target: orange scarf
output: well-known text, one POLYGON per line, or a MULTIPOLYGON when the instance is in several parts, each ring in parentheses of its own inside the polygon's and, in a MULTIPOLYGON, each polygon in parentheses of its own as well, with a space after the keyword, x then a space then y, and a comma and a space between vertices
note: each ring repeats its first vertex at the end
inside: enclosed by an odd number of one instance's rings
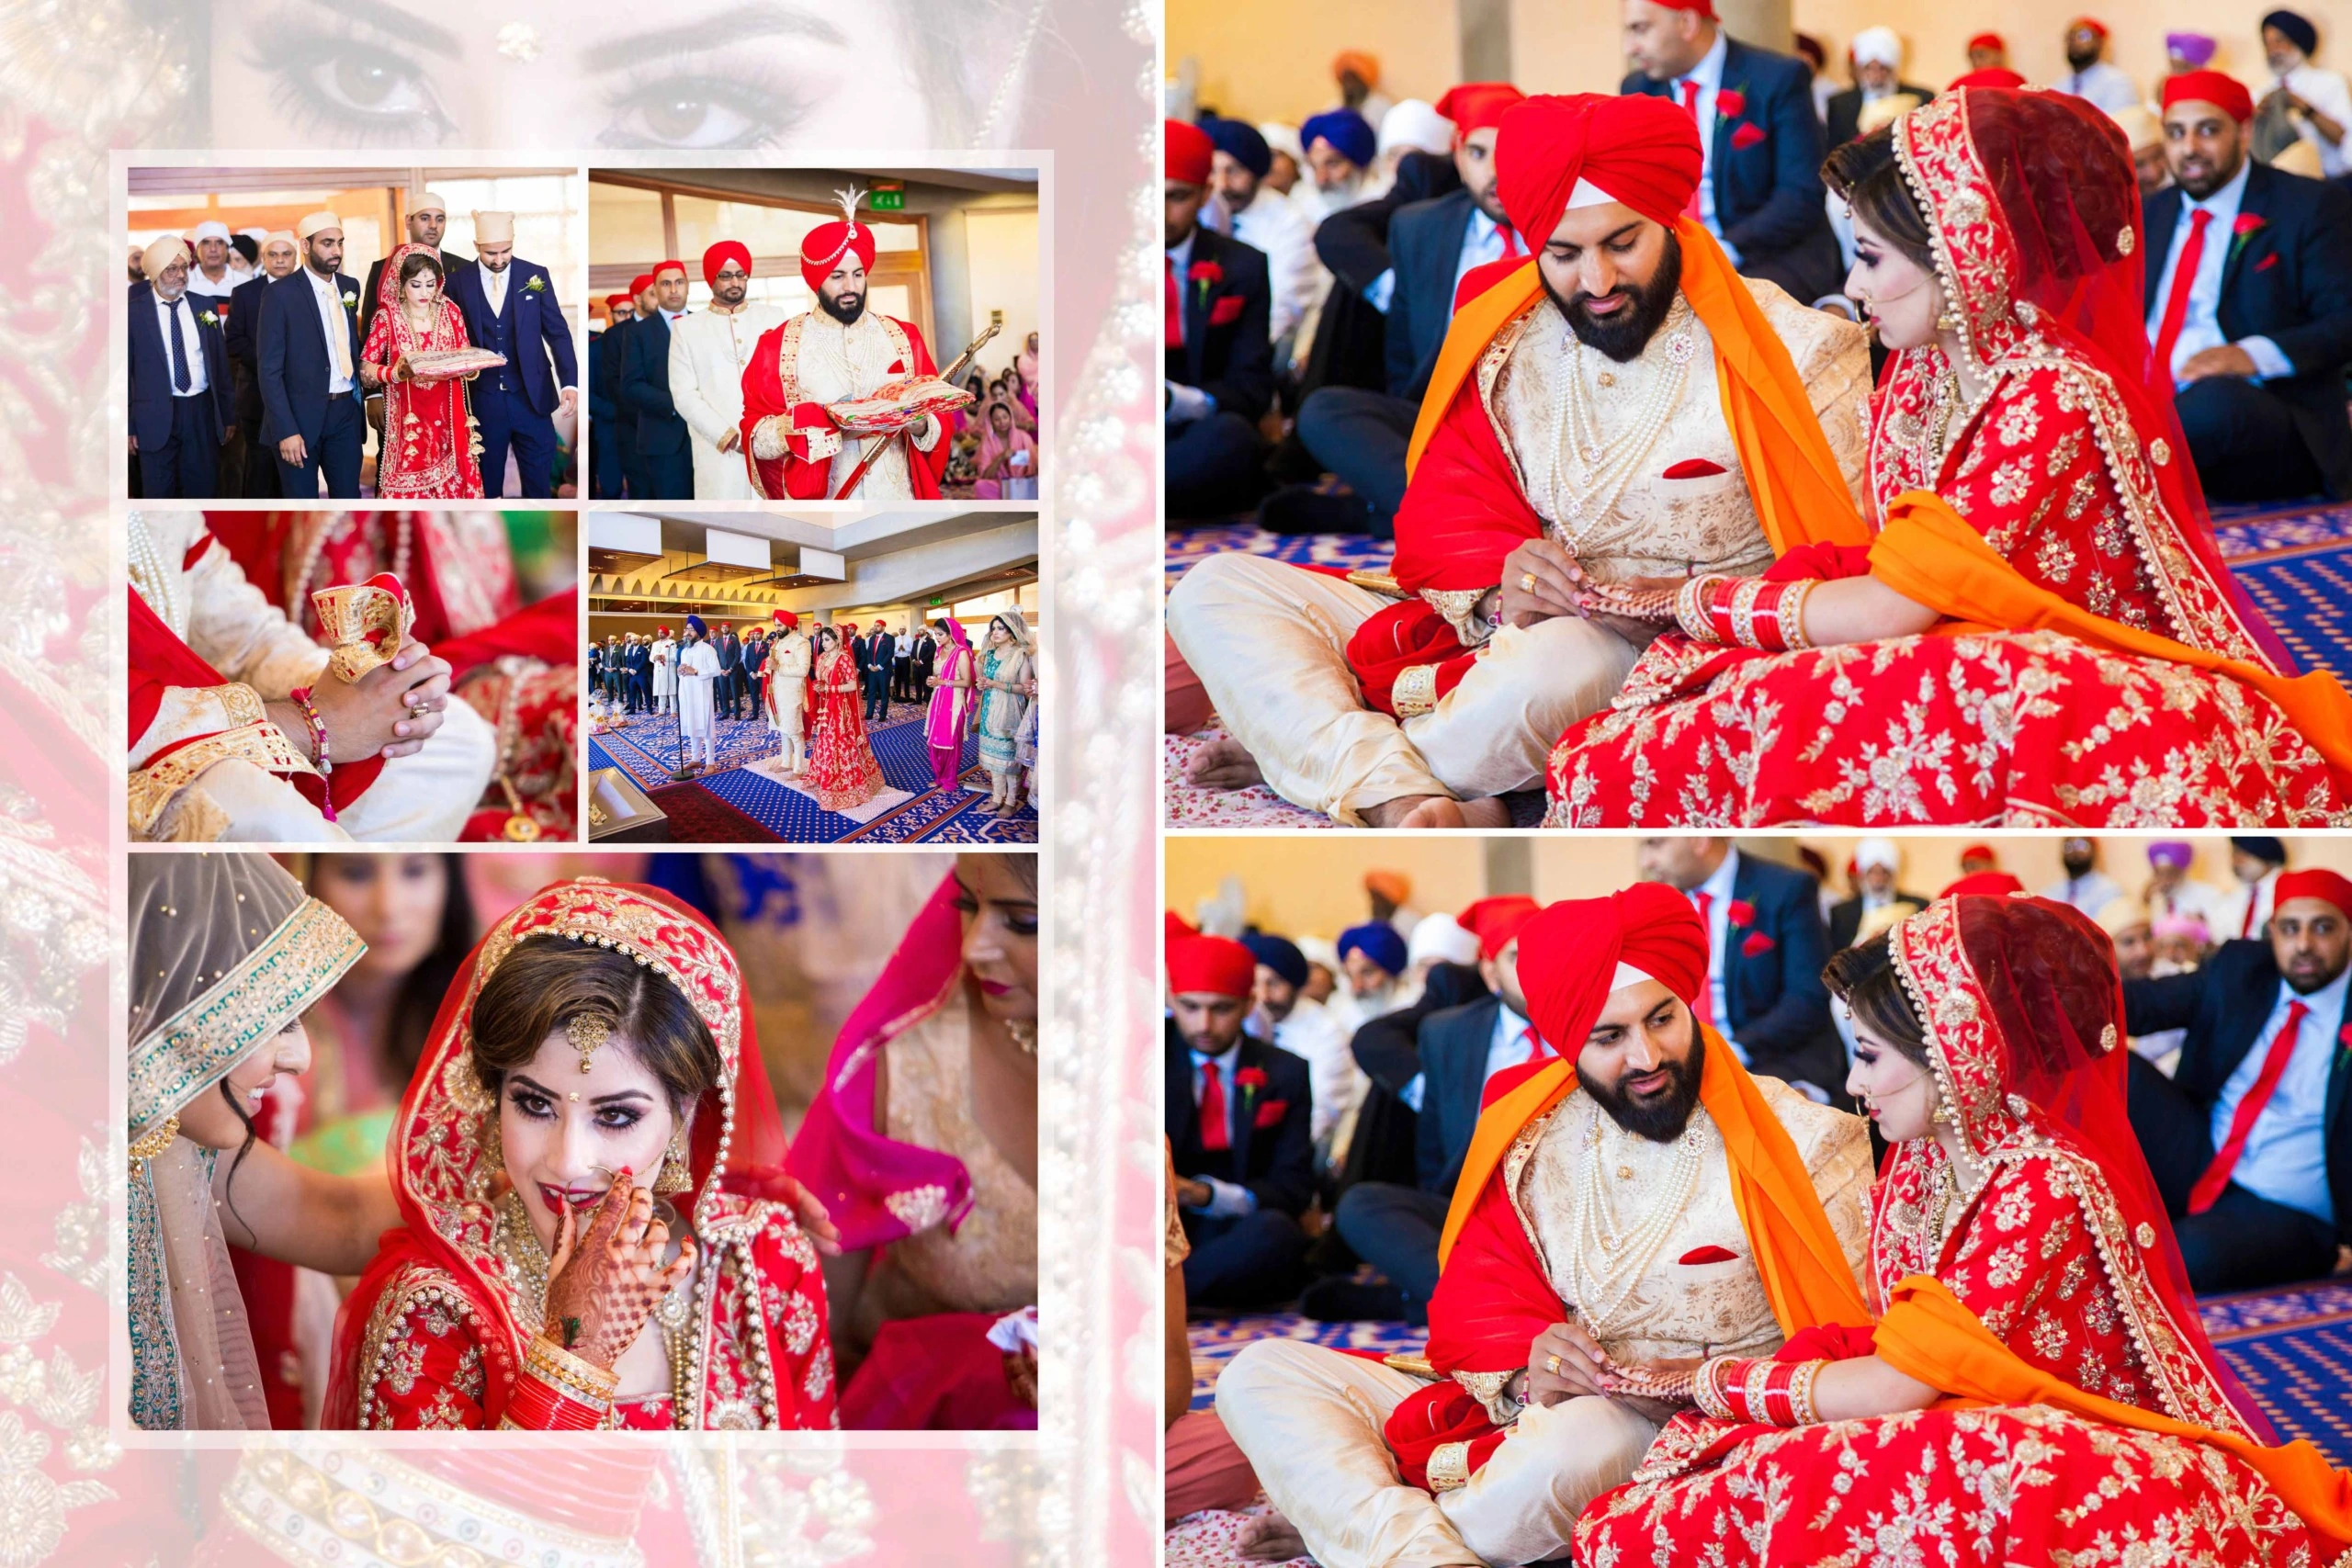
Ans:
POLYGON ((1892 1367, 1948 1394, 1947 1404, 2018 1406, 2043 1404, 2097 1422, 2211 1444, 2239 1458, 2257 1472, 2313 1534, 2324 1539, 2329 1557, 2352 1546, 2352 1472, 2335 1470, 2308 1440, 2270 1449, 2237 1434, 2217 1431, 2086 1393, 2020 1359, 1932 1276, 1913 1275, 1901 1281, 1875 1331, 1875 1353, 1892 1367))
MULTIPOLYGON (((1681 292, 1713 339, 1717 382, 1727 422, 1759 520, 1776 556, 1805 544, 1867 545, 1871 536, 1822 431, 1809 395, 1785 346, 1713 235, 1688 217, 1673 225, 1683 250, 1681 292)), ((1486 350, 1501 331, 1546 296, 1533 257, 1461 307, 1453 317, 1431 375, 1408 448, 1408 477, 1486 350)))
MULTIPOLYGON (((1713 1027, 1700 1023, 1706 1043, 1699 1097, 1724 1140, 1735 1203, 1777 1320, 1787 1335, 1811 1325, 1868 1323, 1868 1308, 1797 1149, 1746 1070, 1713 1027)), ((1442 1268, 1471 1211, 1522 1129, 1573 1091, 1577 1081, 1572 1063, 1555 1059, 1533 1073, 1482 1111, 1457 1183, 1438 1250, 1442 1268)))
POLYGON ((2151 658, 2221 674, 2255 689, 2271 700, 2342 778, 2352 775, 2352 698, 2331 672, 2317 670, 2294 678, 2093 615, 2022 576, 1947 503, 1930 491, 1912 491, 1894 498, 1870 553, 1871 574, 1887 586, 1951 619, 1938 632, 1948 635, 1985 628, 2011 631, 2052 628, 2109 652, 2151 658))

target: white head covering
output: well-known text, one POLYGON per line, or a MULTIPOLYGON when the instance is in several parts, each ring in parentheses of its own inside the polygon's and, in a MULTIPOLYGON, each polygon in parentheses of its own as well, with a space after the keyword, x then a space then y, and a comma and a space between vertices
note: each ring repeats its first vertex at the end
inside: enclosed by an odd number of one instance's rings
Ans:
POLYGON ((282 242, 299 248, 299 242, 294 232, 289 230, 275 230, 266 231, 259 236, 258 243, 265 252, 271 244, 282 242))
POLYGON ((1620 961, 1616 966, 1611 981, 1610 991, 1613 993, 1642 982, 1654 980, 1655 976, 1634 965, 1620 961))
POLYGON ((471 214, 476 243, 512 243, 514 237, 514 215, 512 211, 477 210, 471 214))
POLYGON ((231 239, 231 233, 224 222, 215 220, 200 222, 194 231, 193 239, 199 243, 209 238, 225 243, 231 239))
POLYGON ((411 201, 409 211, 412 216, 427 211, 438 211, 446 217, 448 209, 446 200, 437 193, 427 191, 419 194, 411 201))
POLYGON ((1854 852, 1855 864, 1861 869, 1877 868, 1894 872, 1899 869, 1899 851, 1893 840, 1881 837, 1872 837, 1860 840, 1854 852))
POLYGON ((1452 914, 1440 911, 1423 917, 1415 926, 1408 943, 1408 969, 1417 966, 1426 961, 1441 961, 1462 964, 1475 964, 1481 954, 1477 936, 1462 927, 1452 914))
POLYGON ((1339 975, 1343 967, 1338 954, 1335 942, 1329 939, 1313 936, 1301 936, 1295 939, 1295 944, 1311 964, 1319 965, 1335 976, 1339 975))
POLYGON ((2161 118, 2143 105, 2130 104, 2106 111, 2123 131, 2132 151, 2136 153, 2163 144, 2165 139, 2161 118))
POLYGON ((1272 151, 1285 153, 1303 168, 1306 160, 1296 127, 1280 122, 1270 122, 1260 123, 1256 128, 1272 151))
POLYGON ((1452 149, 1455 133, 1455 124, 1424 100, 1410 98, 1396 103, 1380 120, 1376 139, 1377 155, 1385 156, 1400 146, 1434 153, 1448 153, 1452 149))
POLYGON ((304 242, 326 229, 341 230, 342 226, 340 217, 331 211, 322 209, 304 215, 295 225, 295 233, 304 242))
POLYGON ((1900 65, 1902 44, 1898 36, 1890 27, 1877 26, 1862 29, 1855 35, 1850 45, 1851 55, 1856 64, 1876 64, 1893 68, 1900 65))
POLYGON ((238 231, 240 235, 254 240, 257 245, 266 243, 266 237, 270 231, 260 226, 253 226, 238 231))
POLYGON ((189 247, 175 236, 166 236, 150 243, 141 256, 141 270, 151 283, 175 262, 189 258, 189 247))

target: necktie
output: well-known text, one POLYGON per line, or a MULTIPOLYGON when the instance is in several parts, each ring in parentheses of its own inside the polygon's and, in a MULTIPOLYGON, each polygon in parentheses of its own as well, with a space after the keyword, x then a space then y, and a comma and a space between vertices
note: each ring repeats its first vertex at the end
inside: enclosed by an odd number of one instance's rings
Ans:
POLYGON ((1164 306, 1164 344, 1166 348, 1175 349, 1183 347, 1182 302, 1175 270, 1173 256, 1166 259, 1164 306))
POLYGON ((2271 1042, 2257 1077, 2234 1111, 2225 1143, 2191 1189, 2186 1211, 2197 1215, 2211 1208, 2226 1186, 2254 1127, 2282 1078, 2295 1046, 2301 1022, 2312 1010, 2299 999, 2290 1004, 2285 1023, 2271 1042))
POLYGON ((1203 1083, 1199 1105, 1200 1140, 1203 1149, 1213 1152, 1222 1152, 1230 1149, 1230 1131, 1221 1073, 1216 1062, 1211 1061, 1203 1065, 1203 1083))
POLYGON ((1711 952, 1710 964, 1711 977, 1698 987, 1692 1009, 1693 1013, 1703 1023, 1713 1024, 1712 972, 1714 966, 1712 953, 1713 931, 1711 916, 1712 894, 1702 888, 1691 895, 1702 924, 1708 931, 1711 952))
POLYGON ((1520 243, 1514 228, 1507 222, 1496 225, 1502 241, 1504 257, 1513 257, 1527 254, 1520 243))
POLYGON ((2246 907, 2242 924, 2241 938, 2250 938, 2255 935, 2256 905, 2258 901, 2258 887, 2249 887, 2246 907))
POLYGON ((168 332, 174 386, 176 392, 185 393, 191 389, 192 379, 186 355, 181 328, 180 313, 186 303, 184 297, 170 303, 168 314, 168 332))
POLYGON ((330 283, 326 287, 327 299, 331 308, 326 324, 335 378, 348 382, 353 374, 347 332, 342 319, 340 292, 330 283))
POLYGON ((1525 1053, 1525 1060, 1532 1060, 1542 1053, 1543 1047, 1540 1037, 1532 1024, 1523 1028, 1519 1037, 1519 1043, 1525 1053))
MULTIPOLYGON (((1685 79, 1680 85, 1681 105, 1696 125, 1699 117, 1698 107, 1702 85, 1694 79, 1685 79)), ((1683 215, 1696 220, 1701 215, 1699 187, 1694 186, 1691 196, 1686 200, 1683 215)), ((1704 127, 1701 127, 1702 152, 1707 140, 1704 127)))
POLYGON ((2190 291, 2200 264, 2207 229, 2212 217, 2210 211, 2199 208, 2191 212, 2191 228, 2177 261, 2154 347, 2154 367, 2170 382, 2172 353, 2185 320, 2190 291))

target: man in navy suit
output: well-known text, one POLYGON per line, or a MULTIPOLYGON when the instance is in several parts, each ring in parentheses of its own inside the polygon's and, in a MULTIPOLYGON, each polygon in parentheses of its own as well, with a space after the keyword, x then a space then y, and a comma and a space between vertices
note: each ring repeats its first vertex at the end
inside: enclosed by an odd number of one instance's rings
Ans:
MULTIPOLYGON (((250 434, 262 429, 263 411, 257 371, 257 327, 264 292, 274 281, 290 276, 300 267, 300 249, 290 230, 267 233, 258 250, 258 269, 254 276, 234 288, 229 299, 224 337, 232 379, 236 424, 250 434)), ((255 444, 248 449, 241 494, 247 499, 282 499, 283 490, 274 456, 255 444)))
POLYGON ((2250 1290, 2325 1276, 2333 1270, 2340 1243, 2352 1237, 2352 1118, 2345 1114, 2352 1080, 2352 1019, 2347 1013, 2347 957, 2352 957, 2352 881, 2330 870, 2282 872, 2267 937, 2227 942, 2201 967, 2188 974, 2123 983, 2127 1032, 2132 1035, 2185 1029, 2177 1071, 2169 1080, 2136 1054, 2130 1056, 2130 1119, 2165 1202, 2194 1290, 2202 1292, 2250 1290))
POLYGON ((146 278, 130 286, 129 377, 130 449, 137 458, 144 500, 214 498, 220 451, 234 428, 231 372, 216 301, 188 297, 189 255, 185 243, 170 236, 148 246, 141 261, 146 278))
POLYGON ((357 500, 364 432, 358 384, 360 288, 339 271, 345 242, 339 217, 324 210, 306 216, 296 226, 305 265, 289 277, 264 291, 256 329, 256 368, 264 412, 262 442, 275 450, 283 493, 288 500, 313 501, 323 475, 330 497, 357 500))
POLYGON ((629 293, 630 313, 616 320, 605 335, 600 378, 596 384, 603 400, 616 411, 601 435, 591 435, 610 447, 620 471, 622 489, 614 493, 641 500, 650 494, 638 454, 634 416, 623 399, 623 378, 628 359, 628 339, 654 310, 651 274, 634 277, 629 293))
POLYGON ((2165 153, 2175 184, 2143 199, 2150 344, 2176 382, 2176 408, 2205 493, 2217 501, 2275 500, 2325 492, 2334 499, 2352 498, 2352 428, 2346 412, 2345 371, 2352 357, 2352 199, 2339 186, 2283 173, 2250 159, 2246 141, 2253 103, 2245 86, 2214 71, 2172 76, 2164 84, 2165 153))
POLYGON ((1529 254, 1529 247, 1512 231, 1496 192, 1494 146, 1501 116, 1525 96, 1507 82, 1455 85, 1435 107, 1457 127, 1453 159, 1461 185, 1445 195, 1398 209, 1389 219, 1385 243, 1390 265, 1363 290, 1368 302, 1385 314, 1385 392, 1328 385, 1309 393, 1300 409, 1296 434, 1317 463, 1350 486, 1351 495, 1324 494, 1315 486, 1296 486, 1271 495, 1260 512, 1261 525, 1281 533, 1363 532, 1388 538, 1406 488, 1406 456, 1420 400, 1453 314, 1457 284, 1472 267, 1508 256, 1529 254))
POLYGON ((642 500, 693 500, 694 494, 689 426, 676 412, 669 390, 670 324, 685 314, 687 282, 683 263, 669 259, 656 267, 651 287, 652 309, 643 313, 628 332, 619 395, 624 419, 633 419, 637 459, 647 484, 642 500))
POLYGON ((480 466, 488 495, 502 494, 509 446, 514 453, 523 498, 549 499, 558 444, 552 417, 559 407, 576 415, 578 377, 571 329, 560 309, 548 268, 514 256, 514 215, 507 211, 473 212, 477 260, 451 271, 448 292, 463 312, 471 342, 507 356, 506 366, 483 372, 474 384, 472 400, 483 446, 480 466))
POLYGON ((864 641, 865 717, 869 724, 887 718, 889 698, 889 683, 894 663, 896 641, 882 620, 877 619, 864 641))
POLYGON ((1195 125, 1166 121, 1165 187, 1164 407, 1167 513, 1171 520, 1216 515, 1250 504, 1261 491, 1264 445, 1256 425, 1272 401, 1273 379, 1270 338, 1271 288, 1264 254, 1198 223, 1207 194, 1213 148, 1207 134, 1195 125))
POLYGON ((1165 953, 1171 1002, 1166 1053, 1165 1128, 1177 1177, 1175 1198, 1192 1252, 1182 1266, 1188 1303, 1251 1307, 1286 1299, 1299 1286, 1306 1238, 1296 1220, 1314 1197, 1310 1073, 1304 1060, 1250 1037, 1243 1029, 1255 980, 1255 959, 1243 944, 1219 936, 1194 936, 1170 942, 1165 953))
POLYGON ((1710 931, 1710 980, 1705 1014, 1751 1073, 1781 1078, 1821 1102, 1843 1105, 1847 1064, 1843 1046, 1833 1026, 1822 971, 1826 962, 1826 945, 1815 879, 1803 872, 1740 853, 1724 840, 1656 837, 1638 841, 1637 862, 1644 878, 1670 884, 1690 897, 1710 931))
POLYGON ((742 642, 730 626, 720 626, 712 644, 719 660, 720 672, 716 682, 713 694, 715 716, 733 719, 738 717, 741 694, 743 689, 742 668, 742 642))
POLYGON ((1688 107, 1702 130, 1703 172, 1696 199, 1698 220, 1718 239, 1741 274, 1774 282, 1804 304, 1838 292, 1842 280, 1841 253, 1828 220, 1820 167, 1825 156, 1822 124, 1814 108, 1810 71, 1802 60, 1742 44, 1724 33, 1708 0, 1626 0, 1625 51, 1634 67, 1620 91, 1666 97, 1688 107))
POLYGON ((650 648, 648 642, 632 633, 626 652, 626 663, 628 685, 628 705, 631 712, 650 711, 653 706, 650 692, 650 648))
POLYGON ((619 499, 625 491, 620 458, 618 405, 609 387, 606 355, 616 333, 634 310, 628 294, 607 295, 607 326, 590 333, 587 369, 589 447, 592 463, 590 495, 596 499, 619 499))
POLYGON ((1385 1276, 1388 1284, 1364 1285, 1340 1276, 1317 1281, 1301 1295, 1301 1311, 1317 1319, 1401 1318, 1421 1325, 1439 1276, 1438 1242, 1490 1077, 1545 1053, 1531 1023, 1518 973, 1517 933, 1540 909, 1532 897, 1497 897, 1474 905, 1464 921, 1478 934, 1481 954, 1476 972, 1490 994, 1422 1017, 1415 1034, 1419 1070, 1398 1097, 1417 1112, 1414 1185, 1363 1180, 1340 1197, 1334 1223, 1349 1247, 1385 1276))

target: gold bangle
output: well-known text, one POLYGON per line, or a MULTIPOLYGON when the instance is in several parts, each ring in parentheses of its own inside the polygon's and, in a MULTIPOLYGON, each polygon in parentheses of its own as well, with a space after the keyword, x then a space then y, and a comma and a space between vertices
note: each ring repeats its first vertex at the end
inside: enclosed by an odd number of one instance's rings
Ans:
POLYGON ((1710 573, 1690 578, 1678 592, 1675 601, 1675 617, 1685 636, 1695 641, 1712 643, 1719 641, 1707 613, 1704 599, 1709 583, 1723 580, 1722 574, 1710 573))
POLYGON ((1793 1375, 1788 1391, 1793 1425, 1804 1426, 1817 1424, 1819 1419, 1814 1402, 1814 1385, 1819 1372, 1828 1362, 1826 1359, 1819 1359, 1802 1363, 1793 1375))
POLYGON ((526 1352, 526 1368, 566 1396, 601 1409, 610 1404, 617 1389, 618 1374, 597 1367, 543 1335, 533 1339, 526 1352))
POLYGON ((1818 585, 1818 580, 1804 579, 1799 581, 1784 592, 1779 604, 1779 629, 1783 644, 1788 650, 1804 649, 1814 646, 1804 630, 1804 610, 1810 594, 1818 585))
POLYGON ((1733 591, 1729 609, 1733 642, 1743 648, 1754 649, 1758 647, 1755 627, 1755 613, 1758 601, 1767 584, 1759 578, 1741 579, 1733 591))

